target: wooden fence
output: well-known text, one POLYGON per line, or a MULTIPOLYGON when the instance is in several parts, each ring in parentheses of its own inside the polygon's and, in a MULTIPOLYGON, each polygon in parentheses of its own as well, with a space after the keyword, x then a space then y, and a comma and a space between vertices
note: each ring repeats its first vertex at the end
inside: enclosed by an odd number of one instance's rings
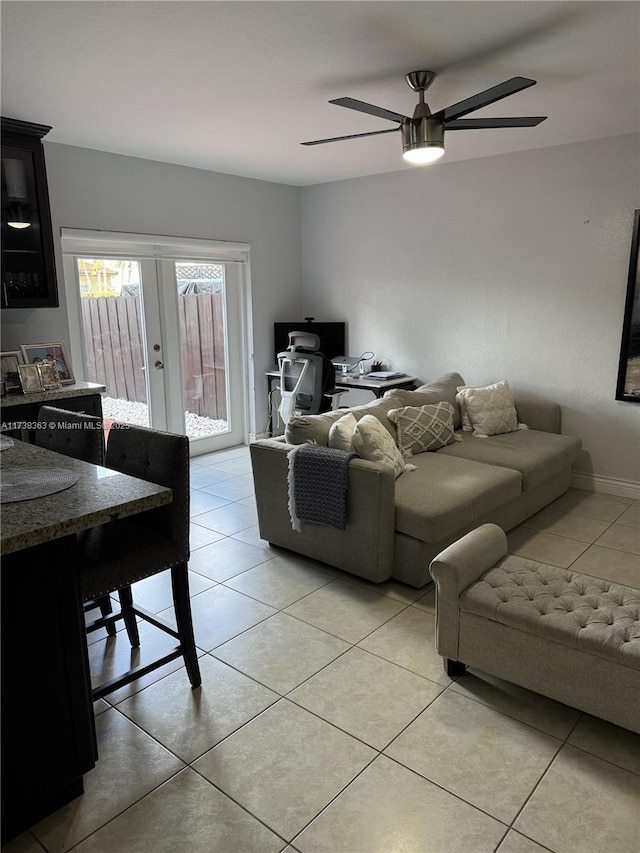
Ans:
MULTIPOLYGON (((83 298, 81 302, 87 381, 104 384, 110 397, 146 403, 147 393, 144 369, 144 346, 139 299, 132 296, 83 298)), ((226 374, 222 293, 178 295, 178 304, 185 410, 214 419, 227 420, 226 374)))

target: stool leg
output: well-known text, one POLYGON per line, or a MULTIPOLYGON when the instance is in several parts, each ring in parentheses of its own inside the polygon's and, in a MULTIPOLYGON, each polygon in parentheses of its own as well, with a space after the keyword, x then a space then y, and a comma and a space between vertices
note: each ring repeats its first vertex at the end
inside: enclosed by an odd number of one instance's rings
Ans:
MULTIPOLYGON (((104 618, 112 614, 112 605, 110 595, 104 595, 95 600, 98 604, 102 617, 104 618)), ((115 622, 111 621, 105 626, 108 636, 115 636, 116 632, 115 622)))
POLYGON ((140 644, 139 635, 136 618, 133 608, 133 600, 131 586, 127 586, 118 591, 118 595, 120 600, 121 609, 127 633, 132 647, 137 648, 140 644))
POLYGON ((186 670, 192 687, 198 687, 201 683, 201 678, 194 635, 190 602, 187 563, 171 568, 171 573, 174 607, 177 630, 180 636, 186 670))

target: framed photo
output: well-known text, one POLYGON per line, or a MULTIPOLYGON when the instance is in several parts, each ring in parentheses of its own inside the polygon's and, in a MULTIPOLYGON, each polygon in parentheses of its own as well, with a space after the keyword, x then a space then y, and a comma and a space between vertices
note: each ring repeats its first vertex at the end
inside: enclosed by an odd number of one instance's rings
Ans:
POLYGON ((9 351, 0 353, 0 378, 5 384, 6 392, 17 391, 21 391, 21 385, 18 370, 18 365, 23 363, 23 358, 20 351, 9 351))
POLYGON ((57 369, 59 376, 59 380, 62 385, 73 384, 75 380, 72 370, 70 361, 67 355, 63 342, 56 342, 54 343, 45 343, 21 345, 20 348, 25 363, 30 364, 53 363, 57 369))
POLYGON ((21 364, 17 366, 22 388, 24 394, 27 394, 42 391, 43 389, 38 365, 34 364, 21 364))
POLYGON ((631 246, 631 251, 622 337, 616 392, 616 400, 640 403, 640 261, 639 257, 640 235, 640 210, 636 210, 634 214, 634 222, 631 246))
POLYGON ((44 361, 37 364, 37 368, 39 372, 43 390, 48 390, 60 388, 62 384, 60 378, 57 367, 53 362, 44 361))

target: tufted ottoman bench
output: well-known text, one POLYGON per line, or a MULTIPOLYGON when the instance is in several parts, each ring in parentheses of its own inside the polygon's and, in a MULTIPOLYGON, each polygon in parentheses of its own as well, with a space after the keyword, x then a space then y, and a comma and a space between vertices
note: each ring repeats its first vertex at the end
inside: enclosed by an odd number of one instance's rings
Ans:
POLYGON ((436 647, 450 676, 461 675, 468 664, 640 734, 640 590, 508 554, 506 534, 496 525, 484 524, 441 552, 431 563, 430 570, 437 587, 436 647))

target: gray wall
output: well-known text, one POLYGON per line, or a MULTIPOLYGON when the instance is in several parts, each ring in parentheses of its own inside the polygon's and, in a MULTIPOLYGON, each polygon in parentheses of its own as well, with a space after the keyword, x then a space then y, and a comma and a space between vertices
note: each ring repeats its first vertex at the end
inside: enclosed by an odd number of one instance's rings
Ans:
POLYGON ((372 349, 388 365, 427 380, 457 369, 470 384, 507 378, 513 387, 557 400, 562 406, 564 432, 581 436, 586 450, 576 467, 581 472, 640 482, 640 405, 614 401, 634 209, 640 208, 639 138, 633 135, 447 164, 302 189, 303 305, 305 314, 347 319, 350 354, 372 349))
POLYGON ((22 343, 50 340, 69 341, 59 236, 61 227, 94 229, 244 242, 251 244, 252 307, 254 333, 256 416, 258 431, 262 430, 266 421, 266 383, 262 373, 273 364, 273 320, 301 316, 300 191, 294 187, 58 144, 44 142, 56 251, 56 262, 61 300, 59 309, 15 310, 2 312, 2 349, 11 349, 22 343))

